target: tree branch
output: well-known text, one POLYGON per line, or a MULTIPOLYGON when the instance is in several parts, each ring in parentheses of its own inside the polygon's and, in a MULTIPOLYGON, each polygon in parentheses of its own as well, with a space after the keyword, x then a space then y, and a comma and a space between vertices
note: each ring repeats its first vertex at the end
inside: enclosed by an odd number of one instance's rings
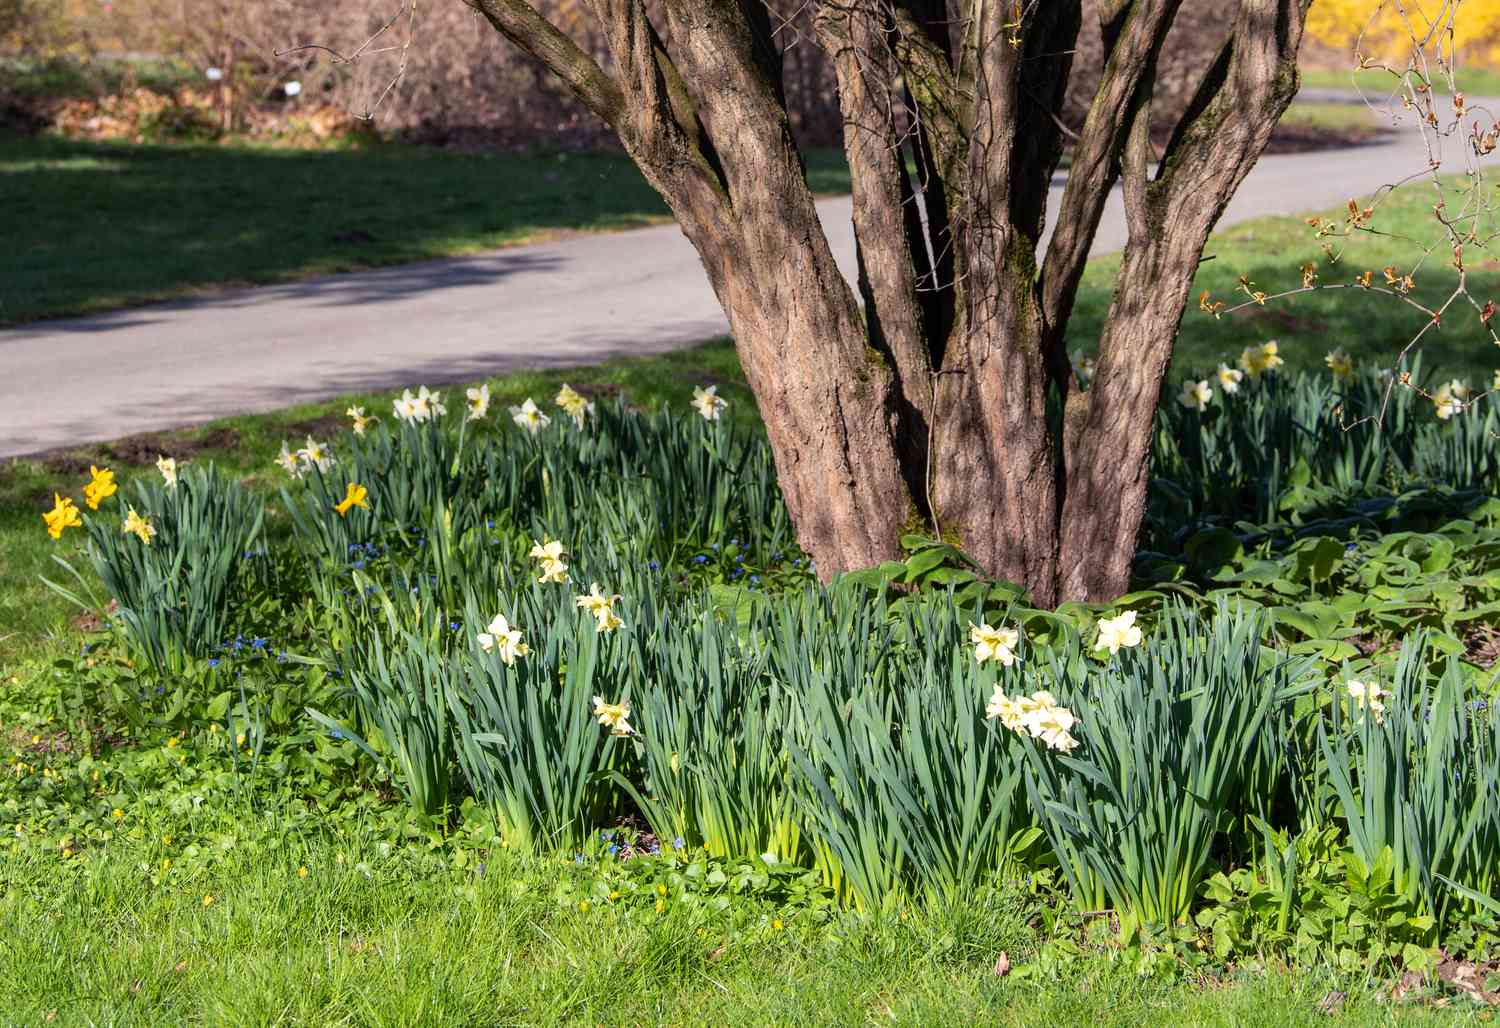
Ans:
POLYGON ((544 18, 525 0, 465 0, 476 10, 503 36, 558 75, 571 92, 591 111, 616 130, 623 113, 623 97, 618 84, 569 38, 544 18))

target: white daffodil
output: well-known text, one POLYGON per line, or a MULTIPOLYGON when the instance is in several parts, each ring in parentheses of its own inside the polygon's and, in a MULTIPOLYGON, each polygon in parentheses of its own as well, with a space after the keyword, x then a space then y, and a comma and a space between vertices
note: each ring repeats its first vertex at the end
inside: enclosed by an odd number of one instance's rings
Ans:
POLYGON ((410 389, 405 389, 400 397, 393 400, 392 408, 393 416, 398 420, 409 423, 415 423, 417 419, 416 397, 412 393, 410 389))
POLYGON ((1354 376, 1354 366, 1352 358, 1341 348, 1337 348, 1325 355, 1325 364, 1338 382, 1349 382, 1354 376))
POLYGON ((351 419, 353 432, 358 436, 363 436, 369 427, 377 418, 370 416, 366 416, 363 406, 352 406, 344 412, 351 419))
POLYGON ((325 445, 317 442, 309 435, 306 439, 306 445, 297 451, 297 457, 304 461, 310 466, 315 466, 321 471, 327 471, 336 463, 325 445))
POLYGON ((534 435, 550 423, 550 418, 540 410, 532 399, 528 397, 520 406, 513 406, 509 408, 514 423, 534 435))
POLYGON ((1207 380, 1189 381, 1183 383, 1182 391, 1179 397, 1179 402, 1184 406, 1202 412, 1206 411, 1213 395, 1212 388, 1207 380))
POLYGON ((631 712, 629 702, 625 700, 615 703, 606 703, 602 697, 597 696, 593 697, 593 712, 599 724, 610 729, 610 734, 614 736, 627 736, 633 733, 633 727, 627 722, 631 712))
POLYGON ((170 489, 175 488, 178 482, 178 465, 176 460, 162 455, 156 462, 156 466, 164 481, 165 488, 170 489))
POLYGON ((466 390, 466 396, 468 408, 468 420, 478 420, 483 418, 487 415, 490 404, 490 393, 486 382, 478 387, 471 387, 466 390))
POLYGON ((1025 712, 1025 697, 1011 698, 1005 695, 998 683, 986 707, 986 716, 990 719, 998 719, 1005 728, 1011 731, 1020 731, 1023 727, 1023 719, 1025 712))
POLYGON ((1346 684, 1346 692, 1359 706, 1369 711, 1373 716, 1377 724, 1383 723, 1385 709, 1384 700, 1391 694, 1375 683, 1367 683, 1351 679, 1346 684))
POLYGON ((447 409, 442 400, 442 394, 430 391, 427 386, 421 385, 415 400, 417 420, 425 421, 440 417, 447 413, 447 409))
POLYGON ((971 622, 971 640, 975 645, 975 654, 977 662, 982 663, 992 658, 1008 668, 1016 660, 1014 651, 1019 641, 1019 634, 1017 630, 1003 627, 990 627, 986 622, 976 626, 971 622))
POLYGON ((1221 388, 1226 395, 1232 395, 1238 392, 1240 388, 1240 384, 1244 377, 1244 372, 1236 368, 1231 368, 1226 364, 1220 363, 1217 370, 1217 377, 1221 388))
POLYGON ((542 572, 538 579, 538 583, 565 583, 568 579, 567 575, 568 567, 564 559, 563 543, 556 540, 535 542, 528 555, 540 562, 542 572))
POLYGON ((302 468, 297 456, 289 450, 287 443, 283 441, 279 455, 276 459, 276 463, 293 478, 300 478, 302 474, 302 468))
POLYGON ((1070 733, 1076 722, 1076 718, 1068 708, 1057 706, 1054 702, 1039 704, 1025 715, 1025 728, 1033 738, 1040 738, 1049 748, 1066 753, 1072 751, 1079 743, 1070 733))
POLYGON ((710 386, 706 389, 699 387, 695 387, 691 403, 705 420, 718 421, 722 413, 728 407, 728 401, 717 395, 717 386, 710 386))
POLYGON ((1116 654, 1122 646, 1128 648, 1139 645, 1142 641, 1141 629, 1135 625, 1136 612, 1126 611, 1112 619, 1103 619, 1098 622, 1098 638, 1094 647, 1095 652, 1106 649, 1112 654, 1116 654))
POLYGON ((568 582, 568 565, 561 561, 548 559, 541 562, 541 573, 536 581, 541 584, 555 583, 562 584, 568 582))
POLYGON ((623 622, 616 614, 614 606, 621 598, 619 594, 607 595, 602 593, 597 582, 591 584, 590 593, 575 597, 576 606, 589 612, 596 620, 596 631, 602 633, 623 627, 623 622))
POLYGON ((564 383, 553 401, 572 419, 578 428, 583 428, 587 417, 594 411, 594 404, 564 383))
POLYGON ((501 659, 506 665, 513 665, 516 659, 528 655, 531 650, 523 640, 521 631, 511 626, 503 614, 497 614, 485 631, 476 637, 481 649, 486 652, 498 652, 501 659))
POLYGON ((1440 386, 1432 397, 1436 410, 1436 416, 1442 420, 1446 420, 1463 411, 1471 391, 1467 385, 1460 380, 1455 379, 1440 386))

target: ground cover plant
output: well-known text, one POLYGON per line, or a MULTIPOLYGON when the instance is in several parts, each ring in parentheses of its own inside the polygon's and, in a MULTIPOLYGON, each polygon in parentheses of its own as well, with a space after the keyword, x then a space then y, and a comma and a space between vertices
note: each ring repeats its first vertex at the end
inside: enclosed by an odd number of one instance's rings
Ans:
POLYGON ((1038 609, 1020 587, 983 580, 951 544, 911 535, 906 558, 821 586, 796 545, 743 388, 704 382, 724 348, 690 356, 702 384, 671 391, 655 362, 625 396, 569 372, 458 391, 415 389, 366 401, 318 427, 265 420, 257 467, 229 473, 201 455, 143 454, 144 469, 114 482, 109 461, 49 475, 53 520, 27 519, 53 557, 46 578, 89 610, 86 642, 18 652, 6 688, 4 931, 67 943, 82 903, 122 912, 87 993, 70 993, 34 943, 15 952, 16 1008, 81 1016, 240 1019, 283 997, 274 975, 232 999, 212 1000, 209 973, 249 967, 231 943, 310 918, 338 952, 333 975, 299 1002, 306 1016, 398 1020, 428 1001, 438 1020, 469 1017, 481 995, 514 1018, 680 1019, 707 977, 729 983, 712 1002, 732 1014, 766 963, 787 963, 808 989, 787 1014, 842 1019, 872 1008, 908 1018, 1059 1009, 1056 987, 1127 988, 1134 1019, 1222 978, 1231 997, 1293 995, 1292 1022, 1343 992, 1357 1017, 1376 996, 1481 1001, 1490 994, 1500 834, 1495 681, 1500 539, 1492 410, 1396 389, 1385 423, 1344 424, 1387 396, 1376 368, 1297 374, 1270 367, 1259 346, 1223 359, 1257 371, 1208 405, 1172 400, 1158 413, 1152 503, 1130 593, 1110 604, 1038 609), (404 951, 431 975, 380 1000, 349 982, 355 964, 384 969, 436 918, 458 926, 436 938, 453 947, 552 940, 505 978, 444 975, 438 941, 404 951), (881 988, 851 982, 912 945, 931 955, 881 988), (559 975, 603 960, 597 991, 561 989, 559 975), (192 926, 148 944, 166 920, 192 926), (639 992, 605 1013, 604 995, 639 992))

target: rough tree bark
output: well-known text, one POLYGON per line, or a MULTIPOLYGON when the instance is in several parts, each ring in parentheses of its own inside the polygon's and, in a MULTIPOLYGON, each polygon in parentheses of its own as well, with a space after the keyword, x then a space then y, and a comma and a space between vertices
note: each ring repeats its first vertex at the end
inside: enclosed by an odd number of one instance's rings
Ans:
POLYGON ((1036 603, 1107 599, 1124 591, 1146 498, 1150 433, 1172 344, 1206 238, 1297 90, 1296 56, 1310 0, 1241 0, 1226 24, 1224 44, 1158 162, 1148 131, 1156 62, 1181 0, 1106 0, 1098 4, 1107 62, 1080 133, 1050 242, 1042 247, 1048 192, 1063 146, 1062 105, 1081 19, 1080 0, 818 0, 816 30, 836 69, 852 183, 859 277, 852 289, 837 270, 792 138, 781 86, 781 56, 763 0, 659 0, 657 25, 642 0, 587 0, 607 39, 613 63, 607 72, 524 0, 468 0, 500 33, 545 64, 613 130, 694 243, 726 313, 770 437, 783 490, 803 544, 824 577, 896 556, 901 533, 924 527, 958 544, 993 575, 1027 585, 1036 603), (1063 347, 1067 323, 1106 198, 1122 184, 1130 230, 1092 384, 1081 391, 1063 347))

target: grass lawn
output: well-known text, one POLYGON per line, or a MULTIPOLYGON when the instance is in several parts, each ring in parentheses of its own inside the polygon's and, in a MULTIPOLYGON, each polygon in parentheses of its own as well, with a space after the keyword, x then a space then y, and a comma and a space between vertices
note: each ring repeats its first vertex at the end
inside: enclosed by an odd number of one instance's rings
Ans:
MULTIPOLYGON (((1374 100, 1391 93, 1399 83, 1390 73, 1376 69, 1357 71, 1351 62, 1347 68, 1301 69, 1302 88, 1361 89, 1374 100)), ((1470 97, 1500 97, 1500 71, 1490 69, 1460 66, 1456 76, 1458 86, 1470 97)), ((1434 86, 1440 92, 1447 93, 1446 83, 1435 74, 1434 86)))
MULTIPOLYGON (((1232 225, 1211 236, 1184 315, 1174 359, 1174 376, 1210 372, 1221 360, 1230 363, 1245 345, 1276 338, 1289 368, 1317 370, 1329 350, 1340 346, 1360 364, 1392 365, 1399 350, 1425 325, 1427 317, 1395 298, 1356 290, 1325 290, 1287 298, 1216 319, 1198 309, 1197 297, 1204 289, 1231 306, 1249 300, 1237 283, 1246 274, 1257 289, 1272 294, 1301 286, 1301 265, 1315 263, 1321 284, 1347 283, 1368 269, 1378 284, 1387 265, 1409 272, 1422 255, 1421 244, 1438 244, 1425 270, 1416 273, 1415 298, 1435 309, 1450 294, 1455 281, 1432 209, 1432 186, 1418 181, 1398 191, 1378 209, 1371 227, 1385 234, 1362 234, 1347 240, 1319 240, 1302 216, 1268 217, 1232 225), (1332 242, 1341 259, 1331 264, 1320 248, 1323 241, 1332 242)), ((1500 358, 1473 308, 1462 302, 1419 347, 1426 370, 1468 378, 1473 386, 1487 386, 1500 358)), ((1070 348, 1092 350, 1105 322, 1120 256, 1107 255, 1089 262, 1069 332, 1070 348)), ((1500 295, 1500 252, 1484 256, 1470 255, 1469 290, 1481 302, 1500 295)), ((1326 211, 1322 216, 1342 222, 1343 212, 1326 211)))
MULTIPOLYGON (((101 310, 179 295, 194 288, 267 282, 466 253, 532 241, 559 232, 612 230, 662 222, 668 209, 625 156, 611 153, 460 154, 390 143, 356 150, 309 151, 258 146, 148 145, 0 135, 0 194, 6 197, 7 246, 0 258, 0 326, 53 315, 101 310)), ((825 149, 809 154, 809 180, 819 193, 847 192, 847 173, 840 152, 825 149)))
MULTIPOLYGON (((981 896, 963 909, 826 921, 767 899, 741 899, 721 912, 634 899, 561 904, 553 894, 561 882, 585 878, 571 866, 492 858, 487 868, 415 867, 407 852, 384 858, 349 837, 291 837, 271 849, 255 832, 223 823, 213 835, 234 840, 208 870, 196 870, 187 828, 171 845, 157 839, 154 825, 134 829, 150 841, 110 843, 108 856, 75 862, 59 875, 55 859, 15 859, 0 875, 0 1004, 14 1024, 263 1024, 462 1025, 519 1024, 890 1024, 1301 1025, 1390 1023, 1393 1011, 1349 978, 1248 970, 1233 976, 1153 980, 1106 956, 1077 961, 1058 978, 998 977, 993 971, 1000 954, 1020 956, 1037 941, 1028 906, 1012 897, 981 896), (1319 1006, 1335 990, 1350 997, 1324 1011, 1319 1006)), ((1406 1006, 1401 1023, 1452 1023, 1455 1012, 1406 1006)), ((133 813, 118 834, 132 834, 133 813)))

